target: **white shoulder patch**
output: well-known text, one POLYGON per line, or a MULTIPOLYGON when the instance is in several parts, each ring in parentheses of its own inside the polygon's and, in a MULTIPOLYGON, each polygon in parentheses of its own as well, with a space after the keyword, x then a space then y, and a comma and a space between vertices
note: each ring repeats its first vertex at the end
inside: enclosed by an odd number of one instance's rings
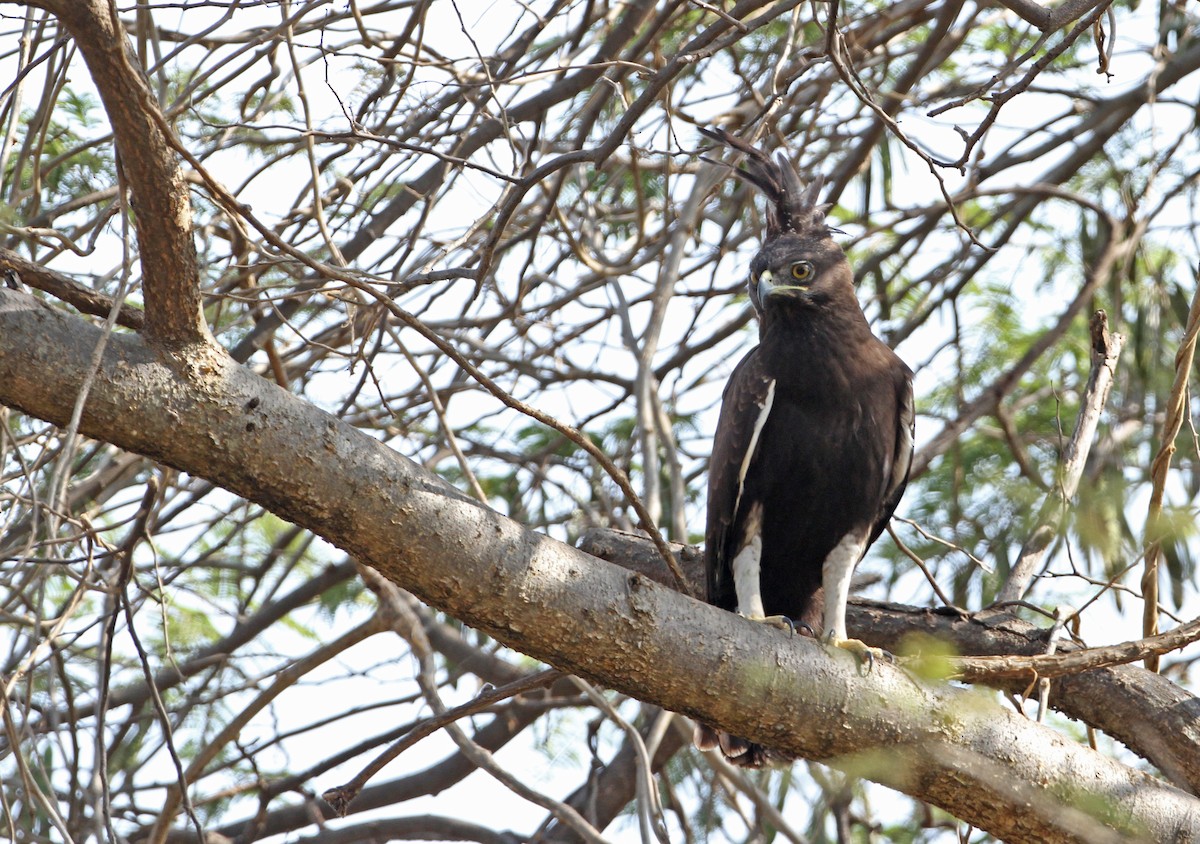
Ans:
POLYGON ((907 479, 913 458, 915 412, 913 396, 911 388, 905 396, 900 408, 899 423, 899 430, 896 453, 893 459, 892 475, 890 479, 889 493, 899 487, 907 479))
POLYGON ((738 499, 740 499, 745 479, 757 448, 758 441, 769 417, 773 403, 775 392, 776 382, 773 378, 768 384, 767 393, 760 405, 760 412, 756 421, 746 450, 743 456, 738 476, 738 499))

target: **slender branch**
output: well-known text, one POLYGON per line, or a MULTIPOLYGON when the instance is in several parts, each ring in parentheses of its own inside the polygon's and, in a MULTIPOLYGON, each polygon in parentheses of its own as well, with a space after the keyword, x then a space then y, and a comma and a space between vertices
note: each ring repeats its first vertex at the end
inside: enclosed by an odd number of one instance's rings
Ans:
POLYGON ((282 239, 260 221, 207 172, 202 163, 172 137, 176 150, 195 168, 217 200, 233 214, 239 214, 274 246, 327 278, 338 280, 370 296, 407 326, 414 329, 452 359, 477 382, 507 406, 557 431, 581 448, 599 464, 618 486, 639 518, 640 524, 652 540, 675 577, 681 591, 688 591, 687 582, 682 573, 674 567, 674 559, 654 520, 633 488, 626 473, 618 466, 589 438, 575 428, 518 399, 501 387, 461 354, 455 347, 419 319, 402 308, 388 296, 355 274, 321 263, 282 239))
POLYGON ((1070 652, 1029 656, 984 656, 952 658, 949 662, 950 678, 963 681, 987 683, 999 680, 1054 677, 1125 664, 1149 657, 1156 657, 1184 647, 1200 640, 1200 618, 1182 625, 1168 632, 1116 645, 1075 650, 1070 652))
MULTIPOLYGON (((1175 441, 1189 412, 1188 387, 1198 334, 1200 334, 1200 284, 1198 284, 1190 307, 1184 336, 1175 359, 1175 378, 1167 404, 1160 446, 1151 466, 1152 485, 1145 532, 1144 570, 1141 582, 1143 601, 1143 636, 1152 638, 1158 631, 1159 561, 1164 541, 1162 515, 1164 491, 1172 457, 1175 451, 1175 441)), ((1146 669, 1157 672, 1159 665, 1158 654, 1151 654, 1146 661, 1146 669)))
POLYGON ((1060 314, 1054 324, 1043 333, 1002 376, 959 410, 958 414, 918 450, 913 459, 912 476, 917 477, 924 473, 935 458, 944 452, 957 437, 979 418, 989 412, 1015 387, 1018 382, 1069 328, 1078 313, 1091 299, 1098 285, 1108 277, 1118 259, 1135 246, 1137 238, 1123 239, 1121 231, 1113 230, 1109 234, 1100 255, 1088 270, 1077 294, 1060 314))
POLYGON ((184 789, 195 781, 212 761, 233 741, 254 716, 309 672, 353 646, 386 629, 382 619, 377 615, 334 640, 318 648, 303 658, 288 665, 274 676, 273 682, 242 709, 223 728, 220 732, 195 753, 179 783, 169 787, 157 820, 147 838, 148 844, 164 844, 171 831, 171 824, 179 807, 185 798, 184 789))
POLYGON ((406 596, 396 584, 376 572, 367 574, 367 582, 380 598, 380 608, 390 627, 408 642, 418 662, 417 681, 426 700, 461 753, 477 767, 486 772, 518 796, 547 809, 590 844, 606 844, 599 832, 572 807, 535 790, 499 766, 490 752, 477 744, 461 730, 456 719, 447 717, 449 712, 438 692, 434 678, 433 650, 420 619, 409 602, 415 603, 410 596, 406 596))
MULTIPOLYGON (((440 793, 478 771, 477 767, 458 751, 423 769, 365 788, 347 810, 348 815, 396 806, 410 800, 440 793)), ((217 828, 216 832, 232 839, 255 840, 296 830, 310 824, 315 816, 324 819, 337 817, 332 807, 320 800, 306 796, 304 802, 267 809, 266 803, 276 794, 289 790, 302 791, 302 781, 289 784, 284 778, 278 785, 272 782, 260 797, 260 812, 251 819, 229 823, 217 828)), ((504 714, 474 732, 471 738, 480 746, 496 752, 533 723, 546 710, 535 701, 528 705, 518 699, 513 701, 504 714)))
MULTIPOLYGON (((83 313, 106 318, 114 309, 114 303, 112 299, 67 276, 25 259, 11 250, 0 247, 0 269, 15 271, 20 280, 31 287, 44 291, 69 304, 83 313)), ((144 326, 144 313, 122 302, 122 307, 117 311, 116 324, 136 330, 144 326)))
MULTIPOLYGON (((770 825, 787 841, 797 844, 809 844, 809 839, 791 826, 773 802, 771 796, 767 794, 754 782, 750 778, 744 770, 735 767, 724 759, 718 751, 709 751, 704 754, 706 761, 716 774, 727 782, 732 790, 746 795, 758 811, 763 814, 770 825)), ((683 729, 682 719, 678 720, 677 729, 683 729)))
POLYGON ((613 705, 595 687, 578 677, 573 677, 573 682, 582 690, 589 700, 615 724, 623 730, 637 757, 636 774, 636 809, 639 820, 639 829, 643 844, 649 844, 656 839, 662 844, 670 844, 658 792, 653 785, 652 758, 638 730, 621 716, 613 705))
POLYGON ((1023 598, 1055 537, 1059 535, 1068 503, 1075 495, 1093 442, 1100 417, 1112 387, 1116 368, 1125 340, 1123 334, 1110 335, 1107 326, 1107 314, 1098 310, 1091 320, 1091 368, 1086 386, 1081 397, 1079 413, 1074 431, 1063 453, 1059 484, 1046 495, 1040 508, 1036 524, 996 598, 997 603, 1017 601, 1023 598))
MULTIPOLYGON (((1029 88, 1049 65, 1072 46, 1079 37, 1094 26, 1114 0, 1082 0, 1083 9, 1079 10, 1080 15, 1090 13, 1090 17, 1079 22, 1050 49, 1037 59, 1021 79, 1003 91, 994 95, 988 112, 973 132, 965 138, 964 148, 959 158, 948 166, 965 167, 980 141, 986 136, 997 120, 1001 109, 1009 102, 1029 88)), ((1072 5, 1079 6, 1081 0, 1073 0, 1072 5)))
POLYGON ((546 669, 532 673, 526 677, 499 687, 489 687, 479 693, 474 699, 421 722, 399 740, 382 752, 348 782, 325 791, 322 796, 339 816, 345 816, 349 804, 357 797, 367 783, 389 763, 418 742, 441 729, 447 724, 484 710, 497 703, 531 690, 545 687, 564 675, 556 669, 546 669))

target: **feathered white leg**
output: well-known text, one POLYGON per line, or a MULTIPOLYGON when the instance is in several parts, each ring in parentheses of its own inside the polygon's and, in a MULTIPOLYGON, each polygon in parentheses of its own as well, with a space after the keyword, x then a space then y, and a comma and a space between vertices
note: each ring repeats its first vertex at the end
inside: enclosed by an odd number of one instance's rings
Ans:
POLYGON ((761 570, 762 546, 761 530, 762 504, 755 504, 747 515, 745 533, 747 540, 732 562, 734 584, 738 605, 738 613, 747 619, 764 623, 794 632, 795 624, 785 616, 766 617, 763 604, 760 578, 761 570))
POLYGON ((880 649, 870 647, 858 639, 848 639, 845 621, 851 582, 855 568, 865 552, 870 534, 864 532, 847 534, 834 548, 825 559, 823 566, 823 586, 825 598, 824 615, 825 640, 828 644, 851 651, 862 661, 866 662, 868 672, 877 658, 890 659, 889 655, 880 649))

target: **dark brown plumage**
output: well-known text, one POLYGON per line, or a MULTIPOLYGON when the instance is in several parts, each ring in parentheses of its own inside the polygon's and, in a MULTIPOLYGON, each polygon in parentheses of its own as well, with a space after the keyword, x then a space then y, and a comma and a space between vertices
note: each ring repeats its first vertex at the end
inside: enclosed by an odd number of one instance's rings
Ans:
MULTIPOLYGON (((722 131, 702 130, 707 136, 747 154, 746 169, 736 172, 768 198, 767 229, 761 249, 750 265, 749 294, 760 320, 760 343, 737 365, 726 386, 710 463, 705 556, 709 602, 756 620, 790 619, 842 646, 862 651, 866 646, 846 639, 845 610, 853 569, 887 524, 906 486, 913 445, 912 373, 889 347, 873 335, 855 295, 851 270, 818 205, 819 179, 805 190, 782 152, 775 159, 722 131)), ((734 763, 755 767, 769 760, 769 750, 702 726, 696 734, 700 746, 718 745, 734 763)))

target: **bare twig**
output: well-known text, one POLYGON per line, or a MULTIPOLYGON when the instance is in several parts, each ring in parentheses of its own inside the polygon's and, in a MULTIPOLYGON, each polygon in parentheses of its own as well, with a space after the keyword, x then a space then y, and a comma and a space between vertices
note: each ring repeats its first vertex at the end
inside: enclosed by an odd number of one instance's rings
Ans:
MULTIPOLYGON (((1161 436, 1160 446, 1151 466, 1151 493, 1145 531, 1144 571, 1141 582, 1143 598, 1143 637, 1154 637, 1158 629, 1159 560, 1164 539, 1162 517, 1164 491, 1177 436, 1189 414, 1188 387, 1197 338, 1200 333, 1200 285, 1198 285, 1190 306, 1185 332, 1175 359, 1175 378, 1166 406, 1166 415, 1161 436)), ((1147 670, 1158 671, 1159 662, 1156 653, 1146 659, 1147 670)))
POLYGON ((1004 679, 1051 677, 1073 674, 1095 669, 1125 664, 1151 656, 1158 656, 1181 648, 1200 640, 1200 618, 1182 625, 1168 632, 1116 645, 1033 656, 987 656, 959 657, 950 660, 950 677, 968 682, 991 682, 1004 679))
POLYGON ((195 753, 186 770, 182 783, 169 787, 157 820, 147 838, 153 844, 164 844, 170 832, 173 819, 184 798, 183 789, 195 781, 205 769, 238 735, 254 716, 309 672, 358 643, 385 630, 386 626, 380 616, 376 615, 334 640, 319 647, 303 658, 289 664, 275 675, 272 682, 229 721, 222 730, 195 753))
POLYGON ((500 702, 532 690, 546 687, 565 674, 557 669, 544 669, 499 687, 486 687, 474 699, 421 722, 402 738, 389 747, 374 759, 348 782, 325 791, 322 796, 339 816, 344 816, 350 804, 358 795, 366 784, 390 762, 418 742, 441 729, 448 724, 489 708, 500 702))
POLYGON ((491 753, 471 740, 457 724, 457 719, 447 717, 449 710, 442 701, 433 678, 433 651, 419 618, 409 604, 410 596, 406 596, 392 582, 364 567, 364 577, 380 599, 381 616, 395 632, 409 642, 418 661, 417 679, 427 702, 442 721, 441 725, 465 757, 520 797, 547 809, 590 844, 607 844, 601 835, 572 807, 536 791, 498 765, 491 753))
POLYGON ((1067 504, 1075 496, 1095 434, 1101 413, 1107 401, 1125 338, 1119 334, 1110 334, 1107 327, 1107 314, 1098 310, 1091 320, 1091 368, 1088 380, 1080 400, 1080 409, 1074 431, 1063 453, 1059 483, 1043 500, 1035 527, 1026 541, 1005 583, 997 594, 996 602, 1017 601, 1025 595, 1053 540, 1059 533, 1067 504))
POLYGON ((648 750, 638 730, 621 716, 614 706, 595 687, 578 677, 571 679, 584 693, 610 720, 624 731, 635 751, 637 759, 636 773, 637 783, 637 807, 639 819, 639 829, 643 844, 651 844, 652 839, 664 844, 669 844, 669 838, 662 812, 662 808, 654 782, 651 762, 652 752, 648 750))
POLYGON ((949 597, 942 590, 923 560, 899 538, 890 523, 887 528, 889 534, 899 550, 915 564, 916 564, 935 593, 945 606, 964 612, 961 608, 957 607, 949 597))

